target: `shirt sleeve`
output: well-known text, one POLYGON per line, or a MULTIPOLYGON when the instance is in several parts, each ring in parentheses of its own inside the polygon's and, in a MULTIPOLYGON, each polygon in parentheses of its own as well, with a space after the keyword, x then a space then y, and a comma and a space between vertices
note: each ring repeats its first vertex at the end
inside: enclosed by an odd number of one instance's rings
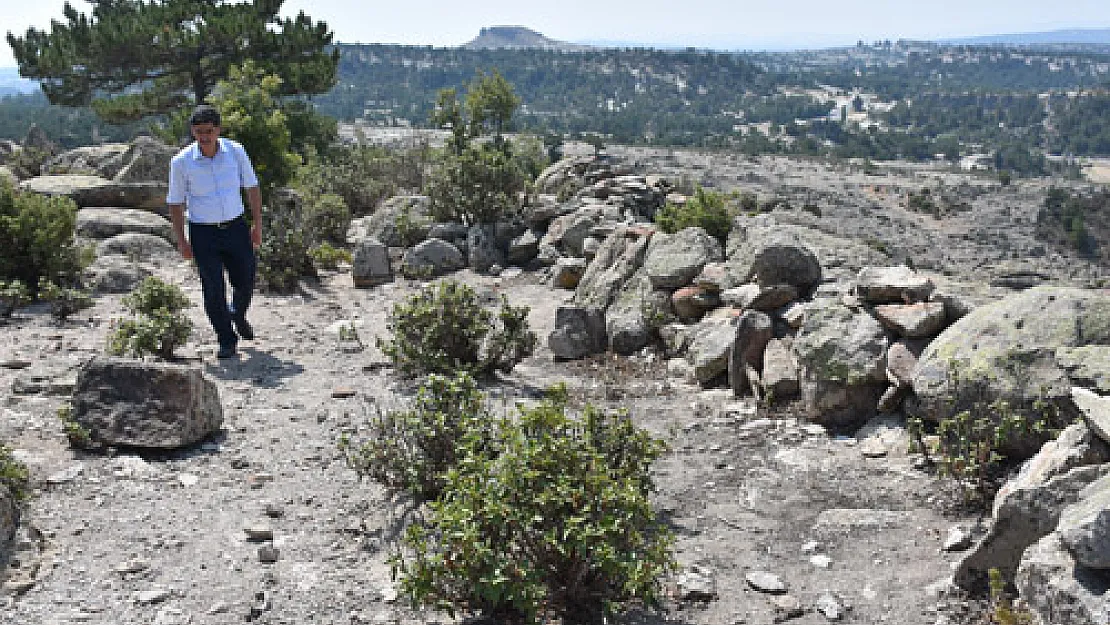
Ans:
POLYGON ((235 144, 234 152, 238 165, 241 188, 249 188, 259 186, 259 182, 249 157, 245 150, 241 144, 235 144))
POLYGON ((167 204, 184 204, 186 200, 186 183, 185 166, 180 160, 175 158, 170 162, 170 169, 168 191, 166 201, 167 204))

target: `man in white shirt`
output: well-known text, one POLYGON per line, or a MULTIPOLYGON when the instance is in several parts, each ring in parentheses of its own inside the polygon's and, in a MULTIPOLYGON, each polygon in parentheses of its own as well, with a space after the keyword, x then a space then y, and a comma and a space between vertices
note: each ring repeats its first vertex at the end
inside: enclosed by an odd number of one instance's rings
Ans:
POLYGON ((218 358, 235 357, 238 339, 254 339, 254 332, 246 317, 253 291, 257 264, 254 250, 261 245, 261 196, 257 177, 242 144, 220 137, 220 114, 213 106, 200 105, 193 111, 189 121, 194 142, 175 155, 171 162, 167 201, 180 253, 187 259, 195 259, 202 287, 204 307, 219 342, 218 358), (241 189, 245 189, 252 219, 250 225, 245 221, 241 189), (226 294, 225 273, 232 289, 230 306, 226 294))

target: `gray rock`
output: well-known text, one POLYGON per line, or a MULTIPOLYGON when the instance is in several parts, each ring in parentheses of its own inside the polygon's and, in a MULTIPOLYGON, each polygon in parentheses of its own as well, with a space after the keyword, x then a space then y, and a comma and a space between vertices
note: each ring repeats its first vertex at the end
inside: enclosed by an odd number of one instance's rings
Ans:
POLYGON ((587 268, 587 262, 585 258, 571 257, 560 257, 556 261, 552 278, 553 286, 564 289, 575 289, 580 282, 587 268))
POLYGON ((727 264, 723 262, 709 262, 704 266, 699 274, 694 278, 694 285, 699 286, 707 290, 719 293, 729 289, 735 286, 729 273, 727 264))
POLYGON ((666 324, 659 329, 659 334, 667 358, 675 358, 680 356, 685 353, 692 337, 692 332, 690 326, 680 323, 675 322, 666 324))
POLYGON ((8 553, 14 541, 20 518, 20 509, 13 495, 6 485, 0 483, 0 558, 8 553))
MULTIPOLYGON (((352 220, 347 233, 347 242, 354 243, 366 237, 372 237, 391 247, 400 247, 414 245, 431 236, 453 242, 460 238, 445 236, 441 233, 431 234, 432 219, 429 215, 430 201, 427 196, 417 195, 401 195, 391 197, 374 211, 374 207, 350 207, 352 214, 362 214, 373 210, 373 214, 352 220), (408 226, 407 232, 402 232, 398 227, 398 219, 403 219, 408 226)), ((461 238, 465 240, 465 227, 458 224, 462 231, 461 238)))
POLYGON ((527 230, 513 238, 509 244, 506 257, 510 264, 519 266, 527 264, 537 256, 539 249, 539 238, 533 230, 527 230))
POLYGON ((670 297, 666 292, 653 290, 651 281, 645 271, 642 269, 627 281, 620 292, 605 313, 607 334, 611 351, 624 355, 630 355, 648 345, 652 339, 654 331, 663 325, 673 320, 670 297))
POLYGON ((404 275, 415 278, 425 278, 438 277, 466 267, 462 254, 457 247, 445 241, 435 238, 430 238, 406 251, 403 257, 401 270, 404 275))
POLYGON ((926 301, 934 288, 932 281, 903 265, 890 267, 864 267, 859 273, 856 280, 856 293, 863 301, 874 304, 894 303, 905 304, 926 301))
POLYGON ((178 150, 150 136, 139 136, 131 143, 126 152, 119 157, 119 168, 113 175, 114 163, 106 163, 100 174, 122 183, 155 182, 163 183, 168 180, 170 162, 178 150))
POLYGON ((595 206, 584 206, 569 214, 557 218, 552 221, 541 241, 541 245, 551 245, 566 255, 571 256, 584 256, 583 245, 586 238, 590 236, 591 230, 601 222, 603 210, 595 206))
POLYGON ((132 182, 128 183, 112 181, 102 184, 75 189, 70 196, 79 207, 106 207, 144 209, 154 211, 167 216, 166 199, 169 185, 164 180, 159 182, 132 182))
POLYGON ((130 258, 120 255, 105 255, 97 258, 84 272, 86 282, 96 293, 128 293, 138 286, 146 277, 153 275, 151 271, 130 258))
POLYGON ((736 337, 736 319, 705 319, 692 327, 690 344, 686 353, 687 360, 693 367, 696 380, 699 384, 706 385, 721 374, 727 373, 732 345, 736 337))
POLYGON ((49 175, 35 177, 24 180, 19 184, 22 190, 34 192, 50 196, 64 196, 71 197, 78 191, 109 184, 110 181, 99 176, 81 175, 49 175))
POLYGON ((222 426, 223 414, 216 385, 197 368, 174 364, 146 362, 115 358, 94 358, 80 370, 73 396, 73 420, 89 431, 92 441, 103 445, 163 449, 179 448, 197 443, 217 431, 222 426))
POLYGON ((714 308, 720 303, 719 298, 715 292, 709 291, 703 287, 695 285, 678 289, 671 296, 671 306, 678 318, 684 321, 691 322, 699 320, 705 313, 714 308))
POLYGON ((958 526, 954 526, 949 529, 942 546, 942 551, 951 552, 963 551, 971 547, 972 541, 972 536, 962 527, 958 526))
POLYGON ((793 302, 776 311, 776 315, 788 324, 787 325, 794 330, 800 329, 804 324, 807 307, 803 304, 799 302, 793 302))
POLYGON ((1079 566, 1056 534, 1049 534, 1028 548, 1022 557, 1014 582, 1022 599, 1042 624, 1076 625, 1110 625, 1110 584, 1104 572, 1097 572, 1079 566))
POLYGON ((475 224, 469 228, 467 236, 467 255, 469 267, 479 273, 488 273, 493 266, 504 266, 506 259, 505 254, 498 245, 494 224, 475 224))
POLYGON ((393 281, 393 274, 388 247, 378 240, 370 236, 356 242, 352 260, 352 275, 353 283, 356 288, 367 288, 382 285, 393 281))
POLYGON ((1110 472, 1110 465, 1102 465, 1110 456, 1105 444, 1093 437, 1083 425, 1073 425, 1066 429, 1057 440, 1046 443, 1040 452, 1023 466, 1021 472, 1002 487, 995 498, 990 529, 969 554, 959 562, 954 575, 955 584, 967 589, 984 589, 989 569, 997 567, 1007 581, 1012 579, 1024 549, 1054 530, 1064 508, 1078 500, 1080 492, 1088 485, 1110 472))
POLYGON ((900 336, 907 338, 924 338, 934 336, 943 329, 946 319, 943 303, 935 302, 921 302, 912 304, 888 304, 875 306, 874 313, 877 319, 886 327, 892 330, 900 336))
POLYGON ((772 573, 764 571, 748 571, 745 575, 745 580, 751 588, 760 592, 771 594, 781 594, 786 592, 786 586, 780 577, 772 573))
POLYGON ((917 366, 919 357, 927 345, 927 342, 922 340, 900 339, 891 344, 888 350, 886 362, 886 377, 891 384, 897 387, 908 387, 912 385, 913 376, 917 366))
POLYGON ((845 612, 844 607, 838 599, 829 593, 825 593, 818 598, 814 606, 817 612, 821 613, 825 618, 831 621, 836 621, 841 619, 845 612))
POLYGON ((97 256, 118 255, 141 261, 162 260, 176 258, 177 248, 163 237, 151 234, 135 232, 126 232, 101 240, 97 245, 97 256))
POLYGON ((1081 566, 1097 569, 1110 569, 1110 476, 1106 476, 1092 483, 1081 492, 1078 501, 1064 509, 1060 516, 1056 531, 1060 536, 1061 540, 1081 566))
POLYGON ((121 157, 130 149, 127 143, 108 143, 107 144, 77 147, 57 155, 47 160, 44 164, 44 171, 52 172, 56 175, 62 174, 95 175, 110 179, 117 173, 121 165, 121 157))
POLYGON ((923 352, 913 382, 916 400, 913 410, 916 416, 937 421, 980 402, 1006 401, 1017 410, 1032 409, 1035 402, 1047 401, 1063 412, 1073 410, 1068 372, 1055 357, 1058 350, 1089 345, 1110 345, 1110 298, 1098 292, 1070 288, 1038 287, 980 307, 942 332, 923 352), (953 365, 961 380, 949 380, 953 365))
POLYGON ((654 230, 633 226, 619 226, 603 243, 594 259, 590 263, 575 292, 574 302, 579 305, 605 310, 612 302, 628 280, 640 268, 650 240, 654 230))
POLYGON ((659 233, 653 236, 645 257, 643 266, 654 288, 672 291, 690 284, 693 279, 699 275, 707 263, 723 260, 723 253, 720 243, 700 227, 690 227, 673 234, 659 233))
POLYGON ((604 352, 608 343, 607 339, 604 313, 598 309, 579 306, 561 306, 556 309, 555 328, 549 336, 548 344, 556 360, 576 360, 590 355, 604 352))
POLYGON ((1110 444, 1110 397, 1103 397, 1085 388, 1073 387, 1072 392, 1072 398, 1079 410, 1082 417, 1091 431, 1103 441, 1110 444))
POLYGON ((172 240, 172 226, 169 220, 147 210, 124 208, 84 208, 77 211, 76 232, 78 236, 96 240, 102 240, 126 233, 137 233, 157 236, 168 241, 172 240))
POLYGON ((938 291, 934 291, 929 297, 929 301, 942 303, 945 310, 946 321, 946 325, 953 323, 970 313, 974 309, 974 305, 964 299, 960 295, 938 291))
POLYGON ((763 369, 764 351, 773 334, 772 322, 769 316, 759 311, 747 310, 737 320, 734 341, 731 349, 728 369, 729 383, 735 396, 741 396, 750 392, 759 399, 761 384, 760 373, 763 369))
POLYGON ((810 418, 824 425, 850 425, 862 423, 874 412, 878 400, 886 387, 886 354, 888 339, 882 326, 869 314, 852 310, 835 301, 820 299, 809 306, 804 324, 797 336, 793 347, 799 362, 802 398, 810 418))
POLYGON ((792 340, 784 338, 769 341, 764 352, 762 375, 763 390, 767 394, 769 401, 789 400, 797 397, 800 391, 798 365, 792 349, 792 340))
POLYGON ((762 286, 753 282, 728 289, 722 293, 721 298, 722 303, 739 308, 770 312, 783 307, 793 301, 798 297, 797 287, 787 284, 782 284, 762 286))
POLYGON ((717 597, 717 587, 712 571, 704 567, 695 565, 679 574, 677 581, 680 599, 691 601, 711 601, 717 597))
POLYGON ((1110 395, 1110 345, 1087 345, 1080 347, 1070 348, 1066 347, 1057 349, 1055 354, 1057 363, 1065 372, 1074 385, 1091 389, 1104 396, 1110 395))
POLYGON ((754 281, 762 285, 791 284, 805 291, 821 283, 822 269, 819 259, 806 240, 821 236, 800 227, 785 227, 778 224, 771 218, 737 218, 730 232, 726 248, 728 270, 736 285, 754 281))

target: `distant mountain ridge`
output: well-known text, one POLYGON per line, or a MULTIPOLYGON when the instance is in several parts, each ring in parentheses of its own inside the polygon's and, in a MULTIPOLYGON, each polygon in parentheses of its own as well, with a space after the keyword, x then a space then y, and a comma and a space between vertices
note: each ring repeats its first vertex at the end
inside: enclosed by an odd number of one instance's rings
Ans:
POLYGON ((1110 45, 1110 27, 1099 29, 1066 29, 1038 32, 988 35, 961 38, 937 40, 941 43, 973 45, 1024 45, 1061 44, 1110 45))
POLYGON ((476 50, 501 49, 537 49, 566 51, 570 52, 589 50, 590 46, 569 43, 551 39, 534 30, 521 26, 492 26, 482 28, 478 36, 463 46, 465 49, 476 50))

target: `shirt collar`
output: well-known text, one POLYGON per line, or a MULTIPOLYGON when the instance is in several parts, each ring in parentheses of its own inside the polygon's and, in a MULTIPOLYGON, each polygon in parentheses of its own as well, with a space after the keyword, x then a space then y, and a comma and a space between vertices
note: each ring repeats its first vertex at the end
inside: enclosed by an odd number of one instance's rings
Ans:
MULTIPOLYGON (((206 158, 199 148, 199 144, 195 140, 190 147, 190 157, 195 160, 199 160, 206 158)), ((223 148, 223 137, 219 137, 217 140, 217 151, 213 158, 219 155, 223 148)))

